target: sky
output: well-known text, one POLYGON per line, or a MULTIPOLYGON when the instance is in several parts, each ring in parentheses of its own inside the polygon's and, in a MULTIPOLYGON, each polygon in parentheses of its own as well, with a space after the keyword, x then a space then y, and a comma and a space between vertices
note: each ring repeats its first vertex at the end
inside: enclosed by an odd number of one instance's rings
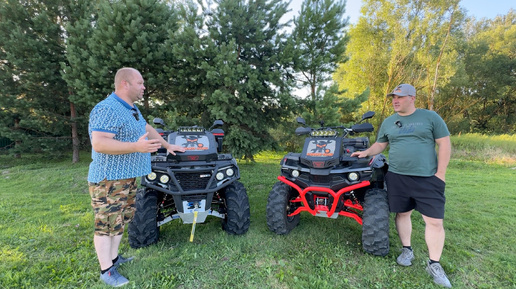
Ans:
MULTIPOLYGON (((512 0, 462 0, 459 5, 466 9, 468 16, 473 16, 478 19, 483 18, 494 18, 498 15, 506 15, 510 8, 516 10, 516 1, 512 0)), ((361 0, 346 0, 346 11, 345 15, 349 16, 350 23, 355 25, 360 15, 360 10, 362 2, 361 0)), ((303 0, 292 0, 289 8, 292 10, 287 17, 292 18, 293 15, 297 16, 302 4, 303 0)))

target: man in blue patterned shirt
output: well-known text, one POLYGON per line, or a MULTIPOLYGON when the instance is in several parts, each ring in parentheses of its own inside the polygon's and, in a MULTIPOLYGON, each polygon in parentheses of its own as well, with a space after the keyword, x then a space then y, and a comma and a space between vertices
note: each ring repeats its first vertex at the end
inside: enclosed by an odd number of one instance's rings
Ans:
POLYGON ((142 75, 135 68, 120 68, 115 75, 115 91, 105 99, 97 104, 90 113, 89 128, 89 133, 92 146, 92 161, 89 168, 88 179, 91 202, 95 215, 95 222, 94 243, 101 270, 100 277, 106 284, 117 287, 127 284, 129 281, 117 271, 118 265, 130 261, 135 257, 125 258, 118 254, 118 250, 126 224, 133 219, 135 208, 134 201, 136 193, 136 178, 151 173, 150 153, 155 152, 161 147, 166 148, 171 155, 176 151, 185 152, 183 147, 167 143, 152 126, 147 123, 134 103, 142 99, 145 88, 142 75))

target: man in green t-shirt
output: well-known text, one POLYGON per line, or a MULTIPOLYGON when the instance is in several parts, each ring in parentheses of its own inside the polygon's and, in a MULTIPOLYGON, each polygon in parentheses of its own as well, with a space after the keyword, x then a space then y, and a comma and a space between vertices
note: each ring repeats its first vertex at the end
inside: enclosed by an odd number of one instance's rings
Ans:
POLYGON ((425 238, 429 253, 426 271, 433 277, 435 283, 447 287, 452 287, 439 262, 444 245, 445 235, 443 224, 445 204, 445 175, 451 153, 451 145, 449 132, 445 123, 436 112, 415 107, 416 90, 411 84, 400 84, 388 96, 392 97, 392 102, 395 113, 384 120, 380 128, 376 142, 365 151, 356 152, 351 155, 361 158, 378 154, 389 146, 389 171, 386 175, 386 179, 390 210, 396 214, 395 223, 403 247, 401 255, 397 259, 397 263, 403 266, 411 266, 414 255, 411 246, 411 235, 412 231, 411 214, 414 209, 421 213, 426 225, 425 232, 425 238), (436 143, 439 149, 436 153, 436 143))

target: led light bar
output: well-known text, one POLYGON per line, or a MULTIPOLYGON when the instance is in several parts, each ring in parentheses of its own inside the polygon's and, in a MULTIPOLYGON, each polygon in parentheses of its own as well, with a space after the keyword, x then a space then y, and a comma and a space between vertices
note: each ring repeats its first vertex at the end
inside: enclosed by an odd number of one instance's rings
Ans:
POLYGON ((205 132, 205 129, 202 127, 180 127, 178 130, 179 132, 184 133, 201 133, 205 132))
POLYGON ((333 130, 315 130, 317 131, 312 131, 310 134, 311 136, 316 137, 322 136, 327 137, 332 137, 337 135, 337 131, 333 130))

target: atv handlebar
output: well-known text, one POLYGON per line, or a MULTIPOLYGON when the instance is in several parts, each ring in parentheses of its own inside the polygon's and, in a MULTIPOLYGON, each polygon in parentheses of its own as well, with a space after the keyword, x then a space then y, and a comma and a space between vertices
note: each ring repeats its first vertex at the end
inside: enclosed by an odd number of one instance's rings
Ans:
POLYGON ((358 123, 351 126, 351 128, 347 128, 343 126, 323 127, 315 129, 310 127, 306 127, 306 121, 301 117, 296 117, 296 121, 304 126, 298 127, 295 131, 296 135, 304 135, 309 134, 313 131, 336 130, 343 130, 345 136, 351 133, 371 132, 374 131, 373 125, 369 123, 360 123, 366 119, 372 118, 376 114, 372 111, 367 111, 369 112, 364 113, 361 119, 358 123))
POLYGON ((373 125, 369 123, 364 123, 362 124, 358 124, 354 125, 350 128, 347 128, 343 126, 328 127, 324 127, 316 129, 309 127, 298 127, 295 131, 296 135, 300 136, 303 135, 309 134, 313 131, 335 130, 343 130, 345 136, 351 133, 371 132, 375 130, 374 129, 373 125))

